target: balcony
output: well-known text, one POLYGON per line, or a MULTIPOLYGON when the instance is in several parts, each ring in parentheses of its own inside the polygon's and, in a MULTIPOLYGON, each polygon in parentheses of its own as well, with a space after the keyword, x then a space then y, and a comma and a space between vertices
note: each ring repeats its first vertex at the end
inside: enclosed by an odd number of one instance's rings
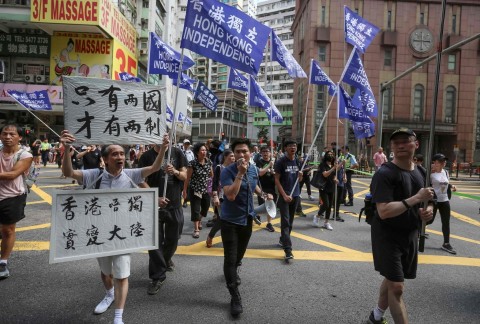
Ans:
POLYGON ((392 46, 396 47, 397 45, 397 32, 395 31, 386 30, 382 32, 381 45, 384 46, 392 46))
POLYGON ((323 27, 317 27, 316 32, 316 41, 319 42, 330 43, 330 29, 331 28, 322 26, 323 27))

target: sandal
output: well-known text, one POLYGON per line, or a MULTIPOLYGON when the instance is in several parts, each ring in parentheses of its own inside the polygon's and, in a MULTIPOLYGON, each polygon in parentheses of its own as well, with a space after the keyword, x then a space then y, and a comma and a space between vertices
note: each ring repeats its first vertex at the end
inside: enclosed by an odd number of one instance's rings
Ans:
POLYGON ((198 227, 200 231, 201 230, 202 230, 203 227, 201 222, 200 222, 198 227))
POLYGON ((212 242, 212 238, 209 236, 207 236, 206 245, 207 248, 211 248, 213 244, 212 242))
POLYGON ((199 239, 199 231, 198 230, 194 230, 194 233, 193 231, 192 237, 197 239, 198 237, 199 239))

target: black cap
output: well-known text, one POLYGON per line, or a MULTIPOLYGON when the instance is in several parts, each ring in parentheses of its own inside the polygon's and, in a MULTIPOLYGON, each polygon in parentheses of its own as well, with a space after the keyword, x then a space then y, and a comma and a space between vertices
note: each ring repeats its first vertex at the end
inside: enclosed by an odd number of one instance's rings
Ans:
POLYGON ((433 156, 432 161, 438 161, 442 162, 446 160, 448 160, 448 158, 446 158, 446 156, 440 153, 438 153, 433 156))
POLYGON ((404 128, 400 128, 394 131, 390 137, 390 141, 391 140, 397 135, 401 134, 405 134, 409 136, 414 136, 416 139, 416 135, 413 131, 413 130, 403 127, 404 128))

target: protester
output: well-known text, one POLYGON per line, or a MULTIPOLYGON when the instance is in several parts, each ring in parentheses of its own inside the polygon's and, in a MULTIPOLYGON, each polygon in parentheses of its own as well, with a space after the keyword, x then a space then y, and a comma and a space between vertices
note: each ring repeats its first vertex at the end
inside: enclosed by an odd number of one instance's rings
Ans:
POLYGON ((275 164, 274 168, 275 174, 275 182, 279 195, 277 206, 280 210, 281 218, 281 235, 279 244, 281 245, 284 250, 286 260, 293 259, 294 257, 292 253, 292 243, 290 238, 290 234, 292 230, 294 217, 297 206, 300 202, 300 195, 299 182, 302 181, 302 172, 300 172, 300 164, 296 157, 297 147, 297 143, 292 139, 287 139, 284 143, 285 153, 284 157, 278 159, 275 164))
MULTIPOLYGON (((98 169, 78 170, 73 170, 71 158, 66 154, 62 165, 62 169, 65 176, 70 177, 76 180, 87 188, 92 188, 100 179, 100 189, 117 188, 132 188, 132 186, 142 183, 144 178, 159 170, 163 160, 164 152, 168 144, 168 135, 164 135, 163 146, 153 165, 142 168, 132 169, 125 169, 125 150, 119 145, 107 145, 102 148, 102 156, 105 162, 105 170, 98 169)), ((130 254, 124 254, 97 258, 101 271, 101 277, 106 290, 106 294, 102 301, 95 307, 94 314, 100 314, 105 312, 115 300, 115 313, 114 324, 118 324, 123 323, 122 317, 128 291, 128 278, 130 275, 130 254)), ((70 149, 71 143, 75 142, 75 137, 66 130, 61 132, 61 140, 66 147, 66 151, 70 149)))
MULTIPOLYGON (((209 146, 206 147, 209 149, 209 157, 212 162, 212 167, 214 170, 217 166, 222 164, 222 162, 224 147, 223 143, 219 140, 212 140, 209 142, 209 146)), ((212 206, 214 210, 214 214, 212 218, 207 221, 207 227, 212 227, 217 219, 218 219, 218 210, 212 203, 212 206)), ((211 188, 212 183, 211 182, 213 179, 213 175, 212 178, 208 179, 208 186, 211 188)))
POLYGON ((16 237, 16 223, 25 217, 24 210, 26 205, 27 193, 27 189, 24 184, 22 175, 29 169, 33 160, 33 155, 25 150, 20 149, 19 143, 22 139, 23 134, 23 130, 16 125, 8 124, 1 128, 0 138, 3 146, 0 152, 0 230, 1 235, 0 272, 0 279, 4 279, 10 276, 8 261, 14 246, 16 237))
POLYGON ((322 227, 328 230, 333 230, 333 228, 329 222, 332 208, 335 201, 334 200, 335 186, 338 181, 336 177, 337 171, 341 168, 343 163, 339 163, 337 162, 333 151, 327 151, 317 171, 321 173, 324 178, 325 186, 320 191, 320 196, 319 200, 323 203, 322 204, 319 210, 319 214, 313 218, 313 225, 319 228, 319 221, 320 215, 324 213, 325 217, 324 223, 322 227))
POLYGON ((191 144, 191 142, 187 139, 186 138, 183 142, 183 146, 182 150, 188 162, 193 161, 195 157, 191 149, 190 150, 191 144))
POLYGON ((374 154, 373 158, 375 166, 375 171, 379 171, 378 170, 381 166, 383 164, 387 162, 388 162, 387 156, 384 154, 383 149, 380 145, 378 148, 378 151, 374 154))
POLYGON ((183 195, 184 200, 187 196, 187 187, 189 191, 188 194, 190 198, 191 216, 191 220, 194 224, 194 230, 192 236, 194 238, 199 238, 199 232, 202 228, 201 219, 207 216, 208 210, 210 206, 210 198, 207 190, 208 180, 213 177, 212 162, 207 156, 207 149, 204 143, 198 143, 193 147, 193 152, 195 155, 195 159, 188 164, 187 180, 184 182, 183 195))
POLYGON ((433 211, 433 219, 428 223, 433 223, 438 210, 441 218, 443 236, 444 242, 441 249, 449 253, 454 254, 458 253, 453 248, 449 242, 450 236, 450 222, 451 214, 450 203, 448 195, 448 189, 451 185, 451 191, 456 191, 456 187, 449 184, 449 175, 445 167, 447 158, 443 154, 439 153, 433 156, 432 161, 431 183, 436 195, 437 202, 433 211))
POLYGON ((77 159, 82 159, 83 163, 83 169, 87 170, 88 169, 104 168, 104 162, 102 158, 100 149, 98 148, 94 145, 88 145, 86 149, 86 150, 83 151, 77 154, 77 159))
POLYGON ((40 149, 43 166, 46 167, 47 164, 49 160, 50 149, 50 145, 47 138, 44 138, 40 145, 40 149))
MULTIPOLYGON (((187 160, 179 148, 172 146, 170 157, 170 163, 164 163, 163 167, 157 172, 153 173, 146 178, 146 182, 149 187, 154 187, 158 188, 159 200, 159 208, 158 212, 159 220, 159 248, 154 250, 149 250, 149 277, 151 281, 147 291, 148 295, 154 295, 158 293, 166 278, 166 271, 173 271, 174 265, 172 258, 176 251, 183 228, 184 222, 184 218, 183 209, 181 205, 181 195, 183 188, 183 182, 187 177, 187 160), (168 177, 165 197, 163 196, 164 192, 165 177, 168 177)), ((156 145, 144 153, 139 160, 139 167, 145 167, 153 164, 162 149, 161 145, 156 145)), ((168 153, 168 149, 164 154, 163 161, 167 161, 168 153)))
MULTIPOLYGON (((315 200, 312 196, 312 194, 310 182, 310 178, 313 167, 309 165, 309 163, 310 157, 309 157, 306 162, 305 166, 303 170, 303 175, 302 180, 300 183, 300 192, 302 191, 303 185, 305 185, 307 190, 308 199, 311 201, 315 200)), ((302 166, 304 162, 304 161, 307 156, 306 154, 300 158, 300 162, 302 166)))
MULTIPOLYGON (((215 209, 220 210, 221 204, 224 200, 224 194, 220 179, 222 170, 229 165, 235 162, 235 156, 231 150, 228 149, 223 152, 223 164, 219 165, 214 169, 214 173, 212 185, 212 201, 215 209)), ((207 237, 206 244, 208 248, 212 247, 212 241, 216 234, 221 228, 221 223, 218 217, 214 222, 212 227, 207 237)), ((219 214, 221 212, 216 212, 219 214)))
POLYGON ((253 192, 268 199, 273 199, 272 194, 264 194, 260 189, 258 185, 258 171, 254 165, 249 163, 251 152, 251 144, 249 139, 236 139, 231 146, 237 163, 233 163, 228 166, 222 171, 220 181, 223 187, 224 195, 224 200, 221 206, 221 211, 220 215, 221 223, 221 232, 224 251, 224 262, 223 269, 227 287, 231 296, 230 311, 233 316, 237 316, 243 312, 241 297, 238 288, 240 281, 238 271, 249 242, 252 232, 252 220, 254 216, 253 196, 253 192))
MULTIPOLYGON (((267 172, 260 176, 260 181, 261 189, 266 193, 270 194, 274 197, 274 201, 277 201, 277 195, 275 189, 275 180, 274 178, 275 172, 273 168, 273 160, 271 157, 271 149, 267 146, 263 146, 260 150, 261 158, 258 159, 256 164, 257 168, 261 169, 268 168, 267 172)), ((275 232, 275 231, 271 222, 272 219, 270 215, 267 215, 267 222, 266 229, 270 232, 275 232)), ((265 201, 262 197, 258 197, 258 205, 262 205, 265 201)))
POLYGON ((428 221, 433 217, 433 205, 431 201, 433 197, 433 188, 424 188, 425 177, 413 162, 413 155, 418 146, 416 135, 411 129, 402 128, 393 132, 390 138, 390 144, 394 154, 394 161, 383 164, 378 171, 374 174, 370 188, 372 195, 372 202, 376 204, 376 211, 371 223, 372 248, 375 270, 379 272, 384 278, 380 288, 378 304, 369 315, 368 323, 385 323, 384 314, 388 307, 395 323, 408 323, 408 317, 403 299, 404 285, 404 279, 414 279, 416 275, 418 255, 418 228, 421 220, 428 221), (430 201, 427 208, 422 208, 423 203, 430 201))
POLYGON ((352 180, 352 176, 354 172, 353 170, 358 168, 358 164, 356 160, 354 155, 349 152, 349 147, 344 145, 341 149, 341 154, 339 159, 339 163, 345 161, 344 166, 346 177, 346 181, 344 185, 344 189, 342 194, 341 201, 343 201, 345 206, 353 206, 353 195, 352 180), (348 204, 346 200, 347 197, 348 192, 348 204))
POLYGON ((33 159, 35 163, 35 165, 40 165, 40 158, 41 154, 40 150, 41 144, 42 142, 38 139, 31 144, 31 152, 33 156, 33 159))

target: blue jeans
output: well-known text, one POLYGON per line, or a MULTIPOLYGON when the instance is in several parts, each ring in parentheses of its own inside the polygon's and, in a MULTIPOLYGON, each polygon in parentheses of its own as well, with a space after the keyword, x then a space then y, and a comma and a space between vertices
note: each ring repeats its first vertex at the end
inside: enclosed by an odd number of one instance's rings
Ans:
POLYGON ((285 252, 292 250, 292 245, 290 237, 290 234, 292 230, 295 212, 300 201, 300 196, 292 197, 292 203, 286 203, 282 196, 279 196, 278 203, 277 201, 277 206, 280 210, 281 218, 281 234, 280 241, 282 244, 285 252))

